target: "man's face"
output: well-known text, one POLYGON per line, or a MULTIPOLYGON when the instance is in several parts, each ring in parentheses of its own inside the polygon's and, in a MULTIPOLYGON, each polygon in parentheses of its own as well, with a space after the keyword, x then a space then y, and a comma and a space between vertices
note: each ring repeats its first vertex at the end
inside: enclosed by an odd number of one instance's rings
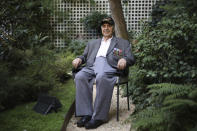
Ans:
POLYGON ((112 25, 111 25, 107 23, 103 24, 101 27, 102 33, 104 37, 108 37, 108 38, 112 37, 113 33, 113 29, 114 30, 112 25))

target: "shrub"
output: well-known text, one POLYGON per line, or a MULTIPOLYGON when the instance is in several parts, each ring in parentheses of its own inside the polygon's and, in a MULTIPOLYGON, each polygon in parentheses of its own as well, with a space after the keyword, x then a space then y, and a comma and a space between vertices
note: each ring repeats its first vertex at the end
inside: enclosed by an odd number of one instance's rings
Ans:
POLYGON ((57 78, 60 79, 61 82, 63 82, 69 77, 71 77, 67 74, 72 70, 72 61, 75 57, 75 55, 69 51, 63 50, 65 51, 62 51, 57 54, 56 53, 57 60, 55 62, 55 71, 57 75, 57 78))
MULTIPOLYGON (((197 78, 197 63, 195 60, 197 56, 197 26, 196 13, 188 14, 191 10, 186 8, 180 1, 179 3, 167 5, 163 7, 167 12, 166 16, 162 18, 160 22, 159 21, 155 27, 148 25, 150 24, 145 24, 142 34, 137 38, 138 43, 133 45, 134 47, 134 53, 136 60, 136 65, 137 69, 134 71, 137 78, 133 78, 131 73, 131 87, 130 85, 131 96, 135 96, 138 95, 138 97, 135 97, 133 102, 136 103, 136 107, 140 107, 140 109, 146 108, 148 96, 147 92, 149 90, 145 86, 155 83, 165 83, 188 84, 196 84, 197 78), (139 86, 138 82, 141 82, 141 86, 139 86), (170 11, 173 10, 173 12, 170 11)), ((195 3, 194 1, 194 6, 196 6, 195 3)), ((133 72, 133 69, 130 70, 133 72)), ((135 109, 138 110, 138 108, 135 109)))
POLYGON ((1 110, 13 107, 18 104, 25 102, 34 100, 36 99, 38 94, 42 92, 47 92, 52 88, 57 86, 56 77, 55 70, 54 72, 54 67, 55 67, 53 63, 55 59, 53 51, 47 49, 43 47, 42 48, 38 48, 34 50, 28 50, 21 52, 21 50, 15 50, 12 55, 13 55, 13 59, 17 58, 15 62, 11 63, 10 62, 0 61, 1 62, 1 66, 0 83, 1 88, 0 89, 0 110, 1 110))
POLYGON ((153 84, 147 87, 151 90, 149 92, 151 95, 149 99, 149 106, 142 110, 138 113, 132 116, 132 118, 134 122, 133 126, 138 130, 141 131, 149 130, 150 131, 176 131, 174 130, 184 131, 195 130, 197 126, 196 122, 197 120, 197 115, 196 117, 197 111, 197 91, 196 86, 188 85, 180 85, 168 83, 162 83, 160 84, 153 84))
POLYGON ((66 47, 66 49, 70 52, 74 53, 73 54, 77 56, 82 54, 86 46, 87 41, 81 40, 74 40, 70 42, 66 47))
POLYGON ((137 111, 143 109, 148 103, 147 99, 144 98, 146 98, 150 95, 147 94, 148 89, 145 87, 147 86, 146 82, 144 78, 146 77, 146 72, 142 70, 140 70, 138 66, 134 65, 136 66, 131 67, 129 73, 129 91, 130 97, 132 100, 133 104, 135 104, 135 111, 137 111))
POLYGON ((93 12, 89 15, 88 15, 81 20, 84 25, 86 29, 95 30, 101 35, 101 27, 100 29, 101 24, 101 20, 108 15, 106 14, 102 14, 99 12, 95 11, 93 12))
POLYGON ((57 87, 57 75, 56 75, 54 62, 56 59, 52 50, 50 50, 54 47, 50 44, 49 36, 52 31, 51 29, 51 25, 49 21, 52 13, 52 7, 53 1, 47 0, 39 0, 31 1, 15 0, 9 1, 3 0, 0 4, 0 11, 3 13, 0 13, 0 65, 1 69, 0 80, 0 110, 9 108, 21 103, 28 101, 34 100, 40 92, 48 92, 52 88, 57 87))
POLYGON ((137 130, 142 131, 172 131, 177 130, 184 131, 197 130, 196 119, 197 96, 196 92, 197 70, 197 64, 195 60, 197 56, 197 24, 196 13, 197 1, 176 0, 172 0, 170 4, 162 7, 165 11, 166 15, 153 25, 146 22, 142 33, 138 38, 138 43, 134 45, 134 52, 136 59, 136 63, 135 67, 131 68, 130 83, 129 89, 134 103, 135 103, 136 107, 134 115, 132 115, 133 123, 137 130))
POLYGON ((140 67, 140 69, 144 69, 147 73, 147 79, 153 82, 169 82, 171 81, 175 83, 186 83, 190 82, 194 83, 197 79, 197 72, 196 61, 194 61, 197 55, 196 43, 197 41, 196 32, 197 26, 190 18, 187 14, 183 13, 182 14, 178 14, 173 17, 175 18, 168 19, 170 18, 165 18, 160 22, 158 24, 155 28, 148 27, 148 26, 144 29, 144 33, 140 36, 139 41, 136 47, 137 52, 135 53, 137 58, 137 63, 140 67))

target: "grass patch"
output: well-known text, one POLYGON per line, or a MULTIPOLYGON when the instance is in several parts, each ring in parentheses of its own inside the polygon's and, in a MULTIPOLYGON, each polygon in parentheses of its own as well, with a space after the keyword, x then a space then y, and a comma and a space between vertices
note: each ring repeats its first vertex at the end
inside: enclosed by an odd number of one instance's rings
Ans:
POLYGON ((60 87, 53 89, 50 93, 50 95, 55 96, 59 99, 62 105, 61 109, 59 109, 57 113, 53 112, 46 115, 39 114, 32 110, 33 106, 37 103, 35 102, 29 103, 17 106, 13 109, 5 111, 0 113, 0 131, 60 131, 66 114, 75 97, 75 92, 74 83, 72 79, 71 79, 66 82, 66 83, 61 85, 60 87))

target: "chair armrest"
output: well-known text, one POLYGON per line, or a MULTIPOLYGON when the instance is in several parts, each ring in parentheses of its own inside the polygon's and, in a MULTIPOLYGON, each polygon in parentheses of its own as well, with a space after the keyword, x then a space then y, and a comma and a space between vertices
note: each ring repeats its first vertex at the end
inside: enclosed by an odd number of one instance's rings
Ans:
POLYGON ((126 70, 118 70, 117 77, 118 75, 118 81, 116 81, 120 83, 118 84, 123 84, 128 82, 129 72, 129 68, 124 69, 126 70))

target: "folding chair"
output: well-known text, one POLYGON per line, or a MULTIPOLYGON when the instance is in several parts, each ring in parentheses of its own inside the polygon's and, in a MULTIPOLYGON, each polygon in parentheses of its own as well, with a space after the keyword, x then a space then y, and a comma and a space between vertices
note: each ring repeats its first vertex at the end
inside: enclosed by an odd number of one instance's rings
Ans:
MULTIPOLYGON (((130 110, 129 101, 128 85, 128 75, 124 76, 118 76, 117 79, 115 86, 117 86, 117 114, 116 112, 117 116, 117 121, 119 121, 119 89, 120 85, 122 85, 126 84, 126 89, 127 87, 126 91, 127 89, 127 102, 128 110, 130 110)), ((77 68, 79 69, 73 69, 72 71, 72 75, 74 79, 76 73, 82 69, 83 68, 77 68)), ((93 83, 96 84, 96 81, 93 83)))
POLYGON ((119 121, 119 86, 125 84, 126 84, 126 86, 127 90, 126 88, 127 94, 126 93, 127 97, 127 102, 128 110, 130 110, 129 102, 129 98, 128 85, 128 75, 126 76, 122 77, 124 76, 118 76, 118 77, 117 81, 115 85, 117 86, 117 121, 119 121))

